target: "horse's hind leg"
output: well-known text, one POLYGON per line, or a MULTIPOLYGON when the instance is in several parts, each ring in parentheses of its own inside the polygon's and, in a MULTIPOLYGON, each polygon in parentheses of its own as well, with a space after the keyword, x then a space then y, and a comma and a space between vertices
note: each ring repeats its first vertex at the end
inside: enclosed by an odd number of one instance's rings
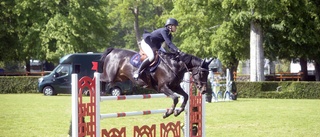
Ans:
POLYGON ((185 109, 185 107, 187 103, 189 97, 187 93, 180 87, 175 90, 176 92, 177 93, 182 96, 183 96, 183 101, 181 105, 179 110, 177 110, 174 112, 174 116, 177 116, 181 114, 181 111, 182 113, 185 109))
POLYGON ((164 113, 163 118, 166 118, 173 114, 175 110, 176 106, 178 102, 178 96, 173 93, 175 92, 173 92, 168 88, 165 86, 161 89, 161 93, 162 92, 166 95, 172 98, 173 102, 173 103, 170 109, 168 110, 166 110, 168 111, 164 113))

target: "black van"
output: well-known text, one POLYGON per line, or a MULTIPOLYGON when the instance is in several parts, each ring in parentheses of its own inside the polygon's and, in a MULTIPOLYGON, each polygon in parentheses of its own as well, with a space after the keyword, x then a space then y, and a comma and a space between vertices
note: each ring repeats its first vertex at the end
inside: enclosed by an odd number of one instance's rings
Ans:
MULTIPOLYGON (((71 94, 71 73, 77 73, 79 79, 84 76, 93 77, 95 71, 91 69, 93 61, 99 61, 100 57, 101 57, 102 53, 88 53, 80 53, 70 54, 65 56, 61 58, 59 62, 60 64, 49 74, 38 79, 38 92, 42 93, 47 96, 56 95, 61 93, 66 94, 71 94)), ((131 81, 127 81, 125 82, 119 82, 112 86, 108 83, 102 82, 101 86, 103 90, 100 92, 104 92, 104 94, 110 94, 115 96, 123 94, 132 94, 133 90, 133 86, 131 81)), ((87 91, 83 91, 84 95, 88 93, 87 91)))

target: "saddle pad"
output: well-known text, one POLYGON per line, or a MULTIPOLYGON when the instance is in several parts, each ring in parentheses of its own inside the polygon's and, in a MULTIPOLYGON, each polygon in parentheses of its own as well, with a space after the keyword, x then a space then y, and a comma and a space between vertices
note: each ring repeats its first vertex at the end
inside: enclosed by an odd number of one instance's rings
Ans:
POLYGON ((130 60, 130 62, 133 66, 137 68, 141 65, 142 61, 140 61, 140 56, 141 58, 140 54, 136 53, 138 54, 133 55, 130 60))
MULTIPOLYGON (((138 53, 134 55, 133 55, 130 60, 130 62, 133 66, 137 68, 141 65, 142 61, 140 61, 140 57, 141 57, 139 53, 138 53)), ((156 63, 151 66, 150 66, 146 69, 149 69, 150 72, 154 72, 159 64, 160 64, 160 58, 158 58, 156 62, 156 63)))

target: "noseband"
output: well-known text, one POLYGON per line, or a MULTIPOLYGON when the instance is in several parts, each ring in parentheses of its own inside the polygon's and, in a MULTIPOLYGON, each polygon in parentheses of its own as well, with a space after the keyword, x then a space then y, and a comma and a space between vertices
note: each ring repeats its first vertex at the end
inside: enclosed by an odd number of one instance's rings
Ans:
POLYGON ((193 82, 205 84, 208 82, 206 81, 201 81, 201 79, 196 81, 193 81, 196 79, 193 77, 196 77, 194 76, 198 74, 201 75, 200 73, 206 71, 210 71, 208 69, 200 68, 202 67, 198 67, 196 68, 192 68, 193 72, 192 70, 192 74, 193 82))

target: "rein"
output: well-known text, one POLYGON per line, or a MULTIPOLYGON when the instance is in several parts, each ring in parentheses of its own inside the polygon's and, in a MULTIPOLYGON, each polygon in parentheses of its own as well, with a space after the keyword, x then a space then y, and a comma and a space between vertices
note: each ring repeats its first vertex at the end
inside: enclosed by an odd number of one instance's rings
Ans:
MULTIPOLYGON (((192 74, 192 81, 191 80, 187 81, 183 80, 181 81, 188 82, 196 82, 198 81, 194 81, 195 77, 194 79, 194 75, 198 74, 199 73, 201 72, 199 71, 210 71, 207 69, 201 68, 200 66, 196 68, 192 68, 192 70, 196 69, 197 70, 196 73, 193 73, 193 71, 191 72, 192 74)), ((164 62, 164 58, 160 55, 159 56, 160 58, 164 63, 168 68, 169 66, 169 69, 173 72, 175 76, 179 78, 179 76, 174 72, 172 67, 165 61, 164 62)), ((190 73, 190 68, 189 70, 185 62, 183 62, 184 66, 188 73, 189 71, 190 73)), ((200 81, 199 82, 200 83, 206 83, 208 82, 200 81)))
POLYGON ((170 65, 169 66, 167 62, 165 62, 163 57, 159 54, 160 59, 162 60, 167 67, 169 67, 169 68, 175 75, 175 76, 179 78, 179 76, 174 72, 172 67, 170 65))

